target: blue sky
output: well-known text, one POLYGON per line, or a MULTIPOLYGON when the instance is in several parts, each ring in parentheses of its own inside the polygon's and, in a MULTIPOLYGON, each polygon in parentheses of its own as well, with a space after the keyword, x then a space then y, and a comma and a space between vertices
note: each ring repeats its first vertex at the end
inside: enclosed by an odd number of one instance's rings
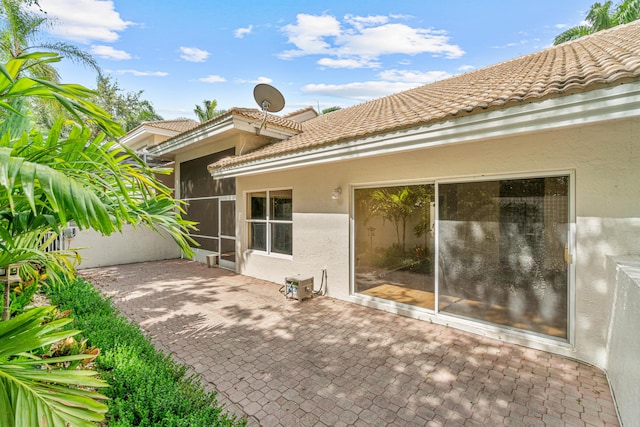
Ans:
MULTIPOLYGON (((53 22, 48 38, 70 42, 91 53, 125 92, 144 90, 142 97, 150 101, 162 118, 194 117, 193 108, 205 99, 216 99, 220 108, 257 107, 253 99, 253 87, 258 83, 267 83, 279 88, 286 100, 285 113, 311 106, 322 109, 334 106, 346 107, 536 51, 551 46, 553 38, 565 28, 579 24, 594 0, 483 1, 373 0, 276 1, 116 0, 40 0, 40 4, 53 22)), ((95 87, 95 73, 64 60, 59 67, 63 81, 95 87)))

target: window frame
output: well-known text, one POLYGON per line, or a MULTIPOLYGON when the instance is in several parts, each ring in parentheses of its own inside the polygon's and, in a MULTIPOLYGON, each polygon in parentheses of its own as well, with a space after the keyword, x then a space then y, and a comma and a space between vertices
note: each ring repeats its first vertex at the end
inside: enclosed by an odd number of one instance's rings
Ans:
MULTIPOLYGON (((570 348, 575 345, 576 325, 576 261, 571 261, 568 266, 567 279, 568 297, 567 338, 562 338, 494 323, 486 323, 481 321, 459 317, 438 309, 431 310, 364 295, 356 291, 355 284, 356 279, 355 274, 357 264, 355 246, 355 230, 354 223, 355 208, 353 203, 350 209, 350 270, 349 295, 362 305, 377 308, 381 301, 397 309, 406 310, 413 315, 420 316, 425 313, 452 325, 458 325, 482 331, 489 336, 508 336, 515 342, 538 343, 570 348)), ((441 184, 464 183, 480 181, 511 180, 542 178, 564 175, 569 176, 568 191, 568 231, 567 242, 568 254, 575 258, 576 250, 576 169, 552 169, 540 171, 533 170, 508 173, 497 173, 481 175, 455 175, 448 177, 434 178, 430 180, 413 180, 366 182, 353 184, 350 193, 350 200, 354 202, 356 189, 422 184, 435 184, 435 256, 434 272, 436 279, 436 302, 439 297, 440 256, 439 239, 440 228, 438 224, 439 218, 439 190, 441 184)))
POLYGON ((260 189, 245 192, 246 213, 245 218, 245 234, 246 232, 245 242, 246 252, 264 254, 269 256, 292 259, 293 255, 293 188, 290 187, 286 188, 260 189), (290 219, 273 219, 274 215, 272 203, 272 194, 285 191, 290 192, 291 200, 291 208, 290 219), (285 253, 274 251, 273 246, 273 236, 272 227, 278 224, 289 224, 291 228, 289 245, 291 249, 291 253, 285 253), (265 249, 250 248, 252 232, 251 228, 253 224, 264 224, 265 230, 265 249), (251 218, 251 209, 252 211, 251 199, 252 195, 262 193, 265 195, 265 214, 264 218, 251 218))

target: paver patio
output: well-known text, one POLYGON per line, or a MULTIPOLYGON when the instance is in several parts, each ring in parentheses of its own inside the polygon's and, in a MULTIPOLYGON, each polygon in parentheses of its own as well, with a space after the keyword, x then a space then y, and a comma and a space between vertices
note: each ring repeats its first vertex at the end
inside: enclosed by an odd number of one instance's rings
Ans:
POLYGON ((167 352, 199 374, 207 388, 218 390, 218 399, 230 412, 247 418, 249 426, 614 426, 619 425, 608 384, 602 371, 589 365, 555 355, 324 297, 303 301, 286 300, 279 291, 280 285, 239 275, 186 260, 171 260, 83 270, 81 274, 109 295, 120 310, 149 333, 157 347, 167 352))

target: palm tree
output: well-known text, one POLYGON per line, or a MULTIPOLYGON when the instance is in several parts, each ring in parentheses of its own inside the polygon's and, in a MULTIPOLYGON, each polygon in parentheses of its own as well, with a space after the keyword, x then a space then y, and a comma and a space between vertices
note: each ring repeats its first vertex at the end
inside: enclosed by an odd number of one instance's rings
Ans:
POLYGON ((609 28, 632 22, 640 18, 640 0, 622 0, 612 11, 612 1, 607 1, 602 4, 598 2, 592 5, 585 19, 585 23, 568 29, 557 36, 554 40, 554 45, 577 39, 584 36, 609 28))
POLYGON ((204 100, 202 106, 198 105, 194 108, 194 112, 201 123, 202 123, 225 112, 225 110, 217 110, 217 102, 214 98, 213 100, 204 100))
POLYGON ((406 250, 406 231, 408 219, 417 212, 421 212, 423 217, 419 226, 415 228, 416 233, 420 233, 424 234, 426 225, 423 225, 428 223, 428 212, 424 207, 429 200, 431 195, 426 186, 404 186, 402 187, 396 187, 376 189, 371 192, 367 201, 369 208, 369 213, 371 217, 380 217, 384 220, 389 220, 394 224, 398 246, 404 254, 406 250))
MULTIPOLYGON (((101 70, 93 57, 89 54, 68 43, 43 40, 39 37, 43 26, 50 26, 54 24, 45 16, 34 13, 27 7, 33 4, 34 0, 2 0, 2 6, 0 17, 3 25, 0 31, 0 59, 6 61, 11 58, 15 58, 31 51, 45 51, 57 53, 73 62, 91 67, 101 74, 101 70)), ((27 70, 30 76, 43 77, 55 82, 59 82, 59 76, 57 70, 49 64, 40 63, 27 70)))
MULTIPOLYGON (((42 249, 42 241, 48 233, 59 233, 68 221, 74 221, 80 229, 93 229, 105 235, 122 230, 125 224, 147 227, 168 233, 186 254, 192 254, 188 232, 194 225, 182 218, 183 208, 171 197, 171 191, 156 179, 153 171, 132 152, 115 141, 124 131, 102 110, 87 100, 96 93, 79 85, 54 83, 44 79, 26 76, 25 67, 46 65, 61 59, 55 53, 33 53, 19 56, 0 66, 0 202, 0 269, 19 263, 44 265, 49 277, 58 278, 74 275, 73 253, 47 252, 42 249), (30 96, 58 101, 80 124, 68 125, 66 120, 59 119, 44 133, 31 128, 26 111, 30 96), (105 132, 95 136, 82 120, 81 113, 105 132), (72 128, 63 132, 65 126, 72 128)), ((28 311, 23 315, 0 323, 0 426, 41 425, 55 426, 88 425, 103 418, 106 407, 94 400, 102 396, 85 388, 105 385, 93 378, 90 371, 48 372, 49 365, 31 351, 68 336, 68 332, 56 332, 58 324, 43 324, 48 312, 28 311)))

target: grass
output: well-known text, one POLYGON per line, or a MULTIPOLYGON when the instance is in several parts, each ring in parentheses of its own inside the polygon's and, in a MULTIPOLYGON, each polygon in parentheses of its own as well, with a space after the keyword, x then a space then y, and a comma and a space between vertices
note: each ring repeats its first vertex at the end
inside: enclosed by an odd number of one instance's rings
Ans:
POLYGON ((187 367, 172 360, 170 356, 158 351, 137 325, 122 317, 109 300, 96 291, 91 284, 79 278, 73 282, 55 289, 49 289, 46 296, 62 310, 72 309, 74 321, 73 327, 82 330, 90 345, 100 348, 100 354, 95 363, 95 368, 111 386, 103 391, 112 400, 108 401, 107 425, 119 427, 132 426, 189 427, 244 426, 246 421, 227 414, 217 403, 214 393, 206 392, 196 376, 187 376, 187 367))

